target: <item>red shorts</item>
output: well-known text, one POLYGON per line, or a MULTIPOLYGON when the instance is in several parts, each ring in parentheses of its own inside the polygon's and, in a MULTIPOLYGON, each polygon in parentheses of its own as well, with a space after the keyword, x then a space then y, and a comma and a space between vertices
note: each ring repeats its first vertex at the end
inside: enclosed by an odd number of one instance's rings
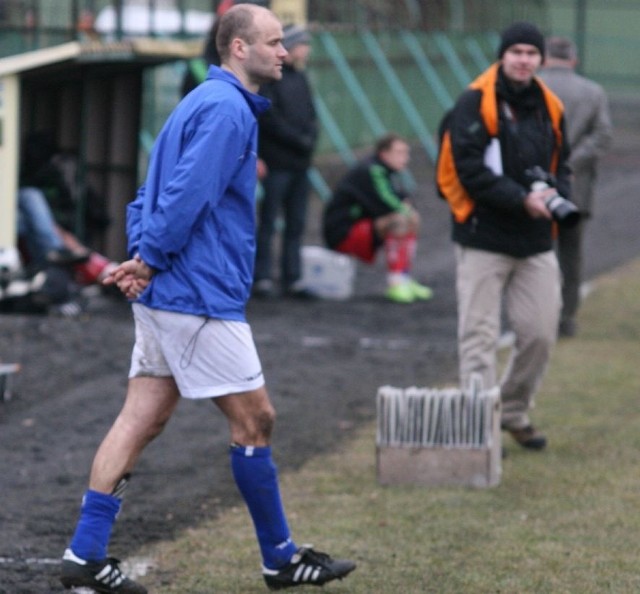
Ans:
POLYGON ((354 256, 369 264, 374 262, 377 250, 376 239, 373 223, 373 219, 361 219, 354 224, 346 237, 334 250, 346 254, 354 256))

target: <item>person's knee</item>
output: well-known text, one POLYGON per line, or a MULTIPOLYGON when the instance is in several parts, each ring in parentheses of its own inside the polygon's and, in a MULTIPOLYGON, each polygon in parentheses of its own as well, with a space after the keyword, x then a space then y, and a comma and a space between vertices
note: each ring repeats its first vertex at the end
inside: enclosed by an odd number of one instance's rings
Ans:
POLYGON ((407 216, 409 232, 415 234, 417 234, 420 228, 421 223, 421 219, 420 215, 417 210, 412 208, 407 216))
POLYGON ((276 415, 275 410, 271 404, 267 401, 253 408, 234 424, 233 433, 233 440, 244 445, 266 445, 270 440, 274 428, 276 415))
POLYGON ((160 416, 144 419, 134 416, 128 416, 124 413, 120 418, 120 423, 132 436, 136 436, 136 439, 145 444, 149 443, 162 433, 170 417, 160 416))
POLYGON ((381 237, 385 237, 390 236, 399 238, 411 235, 417 235, 420 224, 419 215, 411 213, 408 214, 395 212, 375 220, 375 227, 377 234, 381 237))
POLYGON ((155 419, 147 427, 147 435, 150 441, 162 433, 166 426, 169 420, 170 416, 163 416, 155 419))
POLYGON ((261 407, 252 412, 246 425, 250 438, 259 441, 268 441, 272 434, 275 423, 276 415, 275 410, 270 402, 265 402, 261 407))
POLYGON ((121 412, 118 419, 119 425, 132 436, 144 443, 148 443, 162 433, 172 415, 172 409, 154 410, 140 410, 134 407, 129 407, 125 406, 121 412))
POLYGON ((263 446, 268 444, 274 427, 276 414, 265 387, 263 387, 253 391, 216 398, 212 401, 217 405, 227 418, 229 423, 232 441, 241 445, 263 446))
POLYGON ((557 324, 547 329, 540 324, 529 325, 516 331, 520 348, 524 350, 528 350, 536 352, 544 352, 548 351, 552 348, 556 341, 557 324))
POLYGON ((376 231, 380 237, 385 237, 389 236, 394 237, 399 237, 405 235, 408 231, 408 218, 399 213, 392 213, 375 219, 374 223, 376 231))
POLYGON ((18 206, 28 210, 43 208, 46 204, 46 199, 42 191, 36 187, 26 186, 19 189, 18 194, 18 206))

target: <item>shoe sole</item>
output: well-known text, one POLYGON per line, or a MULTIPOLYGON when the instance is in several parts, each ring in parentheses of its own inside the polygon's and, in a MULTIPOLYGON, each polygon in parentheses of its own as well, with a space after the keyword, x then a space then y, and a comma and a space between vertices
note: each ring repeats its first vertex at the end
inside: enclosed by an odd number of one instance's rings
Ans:
POLYGON ((356 569, 356 565, 354 563, 353 566, 342 571, 339 575, 335 574, 322 581, 305 581, 281 583, 276 582, 271 584, 267 580, 267 576, 264 576, 267 587, 273 591, 286 589, 301 586, 322 586, 330 582, 343 579, 356 569))
MULTIPOLYGON (((63 575, 60 576, 59 580, 65 589, 86 588, 91 590, 99 594, 112 594, 117 591, 110 586, 97 582, 94 578, 80 575, 63 575)), ((147 590, 140 586, 137 592, 147 592, 147 590)), ((124 594, 128 591, 130 592, 133 590, 120 590, 118 594, 124 594)))

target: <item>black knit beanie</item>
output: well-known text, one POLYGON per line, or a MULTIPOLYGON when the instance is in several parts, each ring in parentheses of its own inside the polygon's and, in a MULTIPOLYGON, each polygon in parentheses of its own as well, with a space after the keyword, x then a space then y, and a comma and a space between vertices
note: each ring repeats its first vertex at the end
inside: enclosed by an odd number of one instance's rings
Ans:
POLYGON ((544 36, 536 26, 527 22, 515 22, 503 31, 498 52, 498 59, 502 58, 507 49, 513 45, 518 44, 526 44, 535 46, 540 52, 543 58, 545 54, 545 45, 544 36))

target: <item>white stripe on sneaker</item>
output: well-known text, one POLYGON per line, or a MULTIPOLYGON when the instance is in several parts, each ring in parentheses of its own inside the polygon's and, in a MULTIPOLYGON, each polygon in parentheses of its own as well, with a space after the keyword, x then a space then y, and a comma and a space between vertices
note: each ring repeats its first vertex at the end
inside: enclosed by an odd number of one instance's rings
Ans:
POLYGON ((95 575, 96 581, 100 582, 110 587, 116 588, 120 586, 124 579, 124 577, 117 567, 115 567, 108 563, 100 572, 95 575))
POLYGON ((292 578, 293 582, 299 583, 314 582, 318 580, 322 568, 320 566, 308 565, 301 563, 296 569, 292 578))
POLYGON ((292 578, 294 582, 299 582, 301 579, 302 575, 301 575, 304 570, 305 565, 301 564, 300 564, 294 573, 293 578, 292 578))
POLYGON ((312 580, 312 575, 314 571, 314 567, 312 566, 307 566, 304 572, 303 577, 303 581, 308 582, 311 578, 312 580))

